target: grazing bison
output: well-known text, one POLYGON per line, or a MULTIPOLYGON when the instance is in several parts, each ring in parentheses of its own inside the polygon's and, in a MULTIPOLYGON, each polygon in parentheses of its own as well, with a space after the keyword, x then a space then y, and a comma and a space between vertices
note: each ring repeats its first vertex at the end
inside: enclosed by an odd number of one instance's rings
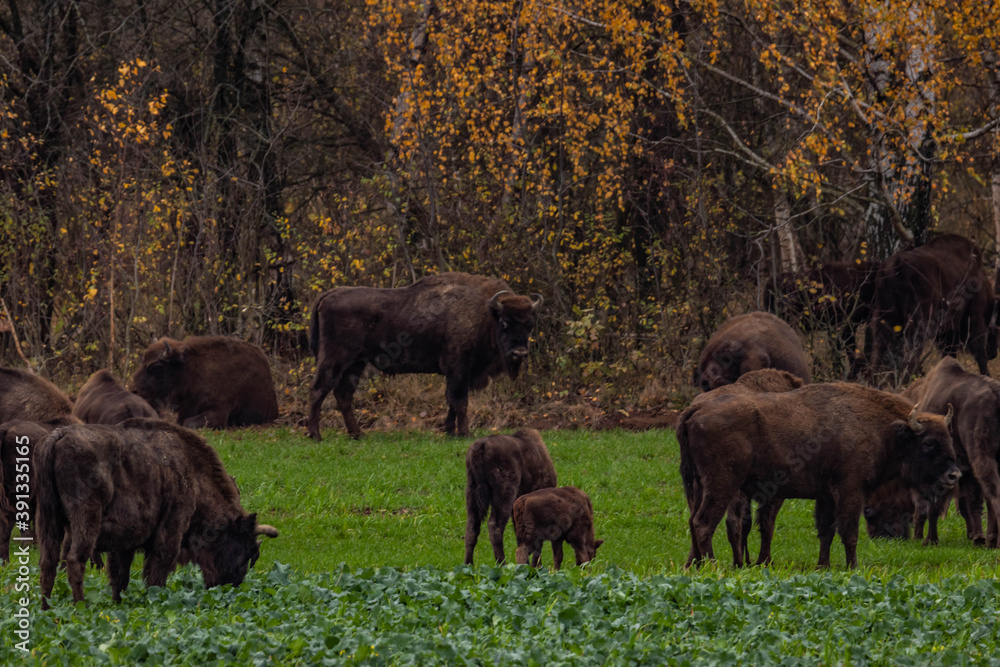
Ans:
MULTIPOLYGON (((731 394, 739 394, 792 391, 803 386, 802 380, 789 372, 773 369, 761 369, 742 375, 735 382, 696 396, 687 410, 693 410, 694 406, 709 400, 731 394)), ((750 559, 748 541, 749 532, 751 527, 751 511, 750 498, 741 492, 727 510, 727 535, 733 551, 734 566, 740 567, 750 559)), ((766 562, 760 558, 770 557, 770 537, 773 533, 774 517, 781 506, 781 501, 776 501, 769 506, 771 510, 767 517, 758 513, 758 524, 761 530, 762 543, 758 564, 766 562)), ((701 490, 696 478, 690 480, 692 487, 685 486, 685 493, 688 501, 689 511, 693 511, 693 504, 696 498, 700 497, 701 490)))
POLYGON ((158 418, 158 414, 146 400, 127 390, 116 381, 106 368, 92 374, 88 380, 78 392, 72 414, 84 423, 101 424, 116 424, 133 417, 150 418, 158 418))
MULTIPOLYGON (((769 282, 765 294, 766 308, 807 331, 829 331, 831 344, 838 353, 845 354, 848 360, 847 378, 858 376, 864 358, 857 349, 856 334, 858 327, 870 321, 878 263, 860 262, 826 262, 809 270, 803 277, 785 273, 773 283, 769 282)), ((871 336, 865 336, 866 351, 870 352, 871 336)))
POLYGON ((68 396, 52 383, 25 370, 13 368, 0 368, 0 423, 18 419, 32 421, 46 421, 71 414, 73 406, 68 396))
POLYGON ((130 390, 147 401, 157 410, 165 408, 176 410, 179 424, 189 428, 226 428, 266 423, 278 418, 277 400, 267 358, 258 346, 226 337, 188 337, 181 341, 163 337, 145 349, 140 366, 131 380, 130 390))
POLYGON ((982 267, 980 251, 969 239, 953 234, 945 234, 920 247, 896 253, 882 263, 876 276, 873 310, 869 329, 873 342, 870 370, 873 375, 881 371, 888 357, 896 372, 902 372, 904 380, 916 372, 926 341, 933 340, 941 354, 952 356, 964 348, 973 355, 982 374, 988 375, 987 361, 997 356, 994 316, 995 298, 989 277, 982 267))
POLYGON ((979 544, 985 544, 982 529, 982 518, 983 500, 980 488, 971 474, 964 474, 958 485, 942 493, 934 493, 928 498, 897 483, 890 483, 875 491, 866 501, 864 512, 869 536, 873 538, 908 539, 913 529, 913 538, 924 540, 925 545, 938 543, 937 521, 946 514, 947 507, 954 497, 960 514, 965 521, 967 538, 979 544), (927 523, 927 537, 924 539, 924 527, 927 523))
POLYGON ((197 433, 160 420, 130 419, 117 426, 81 425, 58 428, 36 448, 37 488, 36 528, 39 546, 43 609, 48 607, 61 546, 68 539, 65 555, 67 574, 75 603, 84 599, 83 574, 85 561, 94 552, 109 552, 107 571, 116 603, 128 584, 131 565, 136 549, 145 551, 143 575, 147 585, 164 586, 182 550, 201 569, 205 586, 240 584, 259 555, 258 535, 278 536, 274 527, 257 524, 256 514, 247 514, 240 505, 238 490, 213 449, 197 433))
POLYGON ((21 420, 11 420, 0 425, 0 561, 9 563, 9 548, 11 535, 15 524, 16 515, 19 511, 30 519, 34 518, 36 488, 33 459, 35 447, 57 427, 78 423, 77 418, 67 415, 48 422, 36 422, 21 420))
POLYGON ((830 546, 836 533, 840 532, 848 566, 855 568, 858 527, 865 496, 881 485, 899 477, 907 487, 952 486, 961 475, 955 463, 955 455, 948 428, 951 417, 917 411, 907 399, 860 385, 832 383, 804 387, 790 392, 728 395, 701 403, 681 415, 676 428, 681 449, 681 474, 687 489, 699 483, 701 492, 694 502, 690 525, 692 540, 691 563, 713 557, 712 536, 724 513, 741 491, 762 505, 759 512, 766 515, 774 501, 790 498, 816 499, 816 522, 820 540, 819 566, 829 566, 830 546))
POLYGON ((555 470, 547 449, 537 430, 524 428, 511 435, 493 435, 475 441, 467 450, 466 461, 467 480, 466 491, 467 524, 465 532, 465 563, 471 565, 482 522, 489 509, 489 537, 497 564, 505 562, 503 534, 517 497, 536 490, 556 486, 557 479, 555 470))
POLYGON ((518 497, 513 506, 513 517, 515 533, 517 538, 516 564, 527 564, 531 560, 531 567, 538 567, 543 543, 549 540, 552 544, 555 570, 560 570, 563 554, 562 542, 566 540, 574 550, 577 566, 592 560, 603 540, 595 540, 592 505, 588 496, 575 486, 565 487, 540 489, 518 497))
POLYGON ((311 438, 320 439, 320 409, 325 398, 332 389, 349 434, 357 439, 362 433, 353 413, 352 400, 363 370, 370 364, 386 374, 415 373, 434 373, 446 376, 446 397, 449 408, 445 424, 447 434, 468 436, 467 407, 469 391, 484 388, 491 378, 504 372, 515 378, 528 353, 528 343, 542 299, 541 295, 521 296, 514 294, 503 280, 458 273, 446 273, 424 278, 407 287, 388 289, 361 287, 338 287, 319 296, 311 309, 310 346, 317 360, 317 372, 310 391, 308 429, 311 438))
POLYGON ((722 324, 709 340, 701 355, 693 377, 693 384, 705 392, 735 382, 737 378, 749 371, 770 368, 788 371, 808 384, 810 380, 809 361, 797 336, 790 326, 770 313, 754 312, 731 318, 722 324))

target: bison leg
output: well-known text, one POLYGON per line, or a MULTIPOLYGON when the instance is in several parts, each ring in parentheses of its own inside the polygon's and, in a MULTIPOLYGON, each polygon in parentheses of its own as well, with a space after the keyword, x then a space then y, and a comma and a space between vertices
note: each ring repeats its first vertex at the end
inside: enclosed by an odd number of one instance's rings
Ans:
POLYGON ((481 529, 482 517, 478 513, 475 498, 475 490, 469 486, 466 493, 467 521, 465 532, 465 565, 472 565, 475 549, 481 529))
MULTIPOLYGON (((997 522, 1000 515, 1000 472, 998 472, 997 460, 995 456, 970 456, 973 475, 979 483, 983 497, 986 502, 988 522, 987 535, 993 535, 992 539, 988 539, 987 545, 993 548, 1000 546, 997 542, 999 530, 997 522)), ((981 428, 975 430, 980 433, 981 428)))
POLYGON ((345 424, 345 427, 352 438, 357 439, 362 438, 362 432, 353 412, 353 398, 366 362, 361 362, 351 367, 341 376, 334 389, 334 395, 345 424))
MULTIPOLYGON (((558 571, 560 569, 563 558, 563 540, 558 538, 552 541, 552 545, 554 569, 558 571)), ((579 554, 580 552, 574 547, 578 564, 580 558, 579 554)))
POLYGON ((505 558, 503 537, 506 526, 511 517, 513 501, 509 501, 501 503, 495 502, 491 508, 488 523, 488 529, 489 537, 497 564, 500 565, 505 562, 505 558))
POLYGON ((923 543, 924 546, 931 545, 937 545, 939 542, 939 537, 937 527, 938 520, 941 514, 947 507, 947 505, 950 501, 950 496, 947 495, 943 498, 937 497, 927 501, 927 519, 928 527, 927 536, 923 543))
POLYGON ((742 567, 744 563, 744 553, 747 549, 746 541, 746 534, 750 531, 746 526, 748 516, 752 514, 746 494, 740 493, 733 501, 727 510, 726 521, 727 536, 733 552, 733 562, 735 567, 742 567))
POLYGON ((852 569, 857 568, 857 557, 856 553, 860 518, 862 513, 864 496, 863 491, 859 489, 840 489, 836 502, 836 530, 840 535, 844 547, 847 566, 852 569))
POLYGON ((320 417, 323 401, 340 379, 341 371, 337 368, 338 364, 324 358, 318 361, 316 374, 310 389, 309 402, 309 414, 307 422, 308 435, 315 440, 321 440, 320 425, 320 417))
POLYGON ((959 512, 966 523, 966 535, 969 540, 980 546, 986 544, 986 540, 983 534, 982 525, 983 499, 980 486, 975 480, 973 475, 965 474, 960 480, 959 492, 957 500, 959 512))
MULTIPOLYGON (((93 528, 100 526, 101 517, 99 507, 97 512, 80 518, 79 522, 70 525, 70 541, 69 548, 66 554, 66 568, 67 576, 73 595, 74 603, 84 600, 83 582, 86 565, 94 551, 98 535, 93 528), (91 529, 89 534, 83 532, 89 528, 91 529)), ((78 516, 74 515, 74 521, 78 520, 78 516)))
POLYGON ((758 527, 761 535, 761 544, 756 565, 770 565, 772 561, 771 550, 776 521, 776 517, 783 504, 784 500, 780 498, 771 498, 765 503, 759 506, 757 512, 758 527))
POLYGON ((835 502, 832 496, 824 495, 816 500, 814 511, 814 518, 820 545, 820 553, 817 568, 829 568, 831 547, 836 533, 836 513, 835 502))
POLYGON ((465 377, 449 375, 446 384, 446 397, 449 407, 445 425, 445 431, 447 435, 468 436, 469 432, 467 413, 469 384, 465 377))
POLYGON ((206 411, 180 420, 185 428, 196 429, 201 428, 224 429, 228 426, 229 418, 229 410, 218 409, 206 411))
POLYGON ((112 589, 112 594, 113 600, 117 603, 121 602, 121 593, 126 590, 129 584, 131 567, 134 557, 135 552, 134 551, 113 551, 109 553, 107 570, 109 579, 112 589))
POLYGON ((722 520, 733 498, 715 494, 707 488, 697 514, 691 517, 690 525, 692 536, 693 549, 696 553, 697 560, 714 559, 714 554, 712 546, 712 538, 718 525, 722 520))

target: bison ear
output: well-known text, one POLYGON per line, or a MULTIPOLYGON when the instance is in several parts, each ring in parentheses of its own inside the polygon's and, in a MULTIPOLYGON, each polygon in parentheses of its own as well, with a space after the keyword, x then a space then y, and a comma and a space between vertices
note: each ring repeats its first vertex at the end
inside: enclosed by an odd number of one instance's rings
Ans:
POLYGON ((598 547, 599 547, 604 543, 604 539, 600 539, 595 541, 595 546, 594 544, 595 552, 598 547))
POLYGON ((896 441, 900 443, 905 443, 915 440, 915 434, 906 421, 901 420, 897 420, 892 423, 893 430, 896 437, 896 441))

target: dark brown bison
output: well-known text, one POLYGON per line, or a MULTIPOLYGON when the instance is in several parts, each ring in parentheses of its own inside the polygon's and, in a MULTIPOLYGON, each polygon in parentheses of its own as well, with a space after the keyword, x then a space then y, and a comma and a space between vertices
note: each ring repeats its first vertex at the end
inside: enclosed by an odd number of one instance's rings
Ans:
POLYGON ((72 414, 84 423, 105 424, 115 424, 133 417, 150 418, 158 418, 158 414, 146 400, 127 390, 117 382, 106 368, 92 374, 77 394, 72 414))
POLYGON ((517 497, 536 490, 556 486, 557 479, 555 470, 547 449, 538 431, 526 428, 519 430, 512 435, 493 435, 475 441, 467 450, 466 459, 467 482, 466 493, 467 524, 465 531, 465 564, 472 564, 474 552, 483 520, 489 511, 488 532, 497 564, 505 562, 503 535, 517 497))
POLYGON ((979 544, 985 544, 982 529, 983 500, 980 487, 973 479, 973 475, 964 473, 959 484, 941 494, 935 493, 928 499, 918 492, 907 489, 897 482, 888 484, 875 491, 866 501, 864 512, 868 533, 871 538, 909 539, 912 531, 914 538, 924 540, 924 544, 937 544, 939 540, 936 522, 946 514, 949 503, 954 499, 960 514, 965 521, 967 538, 979 544), (927 524, 927 537, 924 539, 924 528, 927 524), (967 480, 973 480, 971 484, 967 484, 967 480))
POLYGON ((109 553, 107 571, 116 603, 128 585, 130 568, 136 549, 145 551, 143 575, 147 585, 163 586, 182 549, 200 567, 206 588, 226 584, 239 585, 259 555, 258 535, 278 536, 274 527, 257 524, 256 514, 247 514, 240 505, 238 491, 214 450, 197 433, 160 420, 130 419, 119 425, 77 425, 57 429, 37 446, 35 458, 37 470, 37 498, 36 525, 39 547, 43 608, 47 608, 63 540, 68 540, 65 556, 67 574, 75 603, 84 599, 83 574, 85 562, 93 552, 109 553))
POLYGON ((788 371, 808 384, 811 378, 808 359, 797 336, 788 324, 771 314, 764 312, 753 312, 731 318, 722 324, 709 340, 701 354, 698 365, 693 376, 693 384, 706 392, 734 382, 743 374, 755 370, 770 368, 788 371))
POLYGON ((188 428, 225 428, 267 423, 277 418, 278 411, 276 395, 267 358, 258 346, 226 337, 187 337, 182 341, 162 337, 145 349, 140 366, 133 376, 129 389, 147 401, 157 410, 165 408, 176 411, 179 423, 188 428))
POLYGON ((424 278, 409 286, 395 289, 360 287, 338 287, 319 296, 311 311, 310 346, 317 360, 317 372, 310 391, 308 429, 311 438, 320 439, 320 411, 324 399, 332 389, 349 434, 357 439, 362 433, 353 413, 353 396, 363 371, 370 364, 386 374, 433 373, 446 376, 446 397, 449 408, 445 424, 447 434, 468 436, 467 407, 469 391, 484 388, 491 378, 504 372, 515 378, 528 353, 528 343, 542 299, 541 295, 519 296, 502 280, 459 273, 446 273, 424 278))
POLYGON ((563 541, 567 541, 574 550, 577 566, 589 562, 595 557, 597 549, 604 541, 595 539, 592 504, 588 496, 576 486, 542 489, 519 496, 513 506, 513 522, 517 539, 516 564, 527 564, 530 558, 532 568, 538 566, 544 541, 551 541, 555 570, 560 570, 563 557, 563 541))
POLYGON ((73 406, 68 396, 52 383, 25 370, 13 368, 0 368, 0 423, 18 419, 32 421, 46 421, 71 414, 73 406))
MULTIPOLYGON (((960 467, 970 473, 963 476, 959 497, 959 508, 967 522, 967 532, 974 541, 982 543, 981 513, 977 518, 978 497, 985 501, 987 513, 987 531, 985 543, 992 548, 1000 547, 1000 471, 997 466, 1000 455, 1000 383, 990 378, 965 371, 955 359, 945 356, 928 374, 918 388, 921 408, 930 412, 941 413, 947 411, 949 405, 953 406, 955 415, 951 425, 957 459, 960 467)), ((929 497, 931 507, 940 507, 946 499, 929 497)), ((935 535, 929 540, 936 541, 935 513, 931 511, 931 520, 935 535)))
POLYGON ((9 563, 9 548, 11 535, 19 513, 21 522, 27 523, 33 520, 35 512, 35 479, 33 458, 35 447, 57 427, 78 423, 77 418, 67 415, 48 422, 36 422, 21 420, 11 420, 0 425, 0 561, 9 563))
MULTIPOLYGON (((742 375, 732 384, 726 385, 696 396, 688 410, 701 403, 723 395, 790 391, 804 386, 800 378, 786 371, 771 369, 761 369, 742 375)), ((728 538, 733 551, 734 566, 740 567, 750 559, 748 541, 749 532, 751 527, 751 511, 750 498, 741 492, 727 510, 726 523, 728 538)), ((769 505, 770 513, 766 516, 758 515, 758 524, 761 530, 762 539, 761 556, 770 553, 770 538, 773 533, 774 518, 783 501, 778 500, 769 505)), ((690 480, 692 488, 685 487, 685 493, 688 500, 689 511, 693 511, 694 499, 700 497, 701 490, 696 477, 690 480)), ((758 564, 765 562, 759 559, 758 564)))
POLYGON ((982 267, 981 252, 969 239, 953 234, 945 234, 920 247, 896 253, 882 263, 876 277, 873 311, 869 328, 873 341, 870 370, 873 375, 880 372, 887 361, 904 382, 916 372, 926 342, 934 341, 941 354, 953 356, 963 349, 973 354, 981 374, 988 375, 987 362, 997 355, 994 316, 995 301, 990 279, 982 267))
POLYGON ((791 498, 816 499, 816 521, 820 542, 819 566, 829 566, 830 546, 836 533, 840 532, 848 566, 855 568, 858 528, 866 494, 897 477, 908 487, 952 486, 961 475, 955 463, 955 453, 947 427, 951 417, 917 411, 906 398, 858 385, 831 383, 804 387, 790 392, 728 395, 706 401, 684 412, 678 420, 677 435, 681 450, 681 473, 687 489, 699 483, 702 494, 694 500, 690 522, 693 563, 713 556, 711 537, 727 509, 741 491, 761 505, 760 512, 765 514, 775 500, 791 498))
MULTIPOLYGON (((877 263, 856 261, 858 262, 825 262, 802 275, 784 274, 775 281, 767 283, 765 295, 766 309, 805 331, 828 331, 830 341, 838 356, 845 355, 848 361, 847 378, 859 375, 864 357, 857 348, 856 334, 858 327, 870 321, 875 282, 878 267, 877 263)), ((870 352, 871 336, 865 336, 866 351, 870 352)))

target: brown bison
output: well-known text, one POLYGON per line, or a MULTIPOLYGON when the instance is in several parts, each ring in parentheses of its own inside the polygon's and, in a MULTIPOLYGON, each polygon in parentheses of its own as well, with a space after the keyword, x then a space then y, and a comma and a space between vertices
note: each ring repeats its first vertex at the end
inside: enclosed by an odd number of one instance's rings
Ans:
POLYGON ((308 432, 311 437, 320 439, 320 412, 323 401, 332 389, 349 434, 357 439, 362 433, 353 413, 352 399, 364 369, 370 364, 386 374, 435 373, 446 377, 446 399, 449 407, 444 429, 450 435, 468 436, 467 405, 469 391, 485 388, 490 378, 505 372, 515 378, 528 353, 528 343, 542 299, 541 295, 519 296, 502 280, 459 273, 447 273, 423 278, 407 287, 388 289, 361 287, 338 287, 319 296, 311 309, 310 346, 318 362, 309 400, 308 432))
POLYGON ((92 374, 77 394, 72 414, 84 423, 105 424, 116 424, 132 417, 151 418, 158 418, 158 414, 146 400, 127 390, 117 382, 106 368, 92 374))
POLYGON ((882 263, 876 277, 873 310, 869 329, 873 342, 870 370, 873 375, 880 372, 888 360, 903 380, 912 376, 917 369, 926 342, 933 340, 941 354, 952 356, 964 348, 973 355, 982 374, 988 375, 987 361, 997 356, 994 314, 995 298, 989 277, 982 267, 981 252, 969 239, 953 234, 945 234, 920 247, 896 253, 882 263))
POLYGON ((158 411, 164 408, 176 410, 179 424, 189 428, 225 428, 267 423, 277 418, 278 411, 276 395, 267 358, 258 346, 226 337, 188 337, 180 341, 163 337, 146 348, 139 367, 132 378, 129 390, 147 401, 158 411))
MULTIPOLYGON (((864 358, 857 349, 856 334, 858 327, 870 321, 875 282, 878 266, 875 262, 852 262, 826 262, 811 269, 803 277, 785 273, 773 283, 769 282, 765 294, 766 309, 807 331, 825 331, 829 333, 831 344, 838 354, 846 355, 848 361, 847 378, 859 375, 864 358)), ((865 348, 870 352, 871 336, 865 336, 865 348)))
POLYGON ((238 490, 213 449, 197 433, 160 420, 130 419, 119 425, 77 425, 57 429, 36 447, 37 489, 36 527, 39 546, 43 609, 48 607, 62 542, 68 540, 65 553, 66 568, 74 602, 83 601, 83 574, 85 562, 94 552, 109 553, 107 571, 116 603, 128 584, 131 565, 136 549, 145 551, 143 575, 147 585, 164 586, 182 550, 200 567, 206 588, 226 584, 239 585, 259 555, 258 535, 278 536, 274 527, 257 524, 256 514, 247 514, 240 505, 238 490))
POLYGON ((73 406, 68 396, 52 383, 25 370, 13 368, 0 368, 0 423, 18 419, 32 421, 46 421, 71 414, 73 406))
MULTIPOLYGON (((688 410, 701 403, 723 395, 790 391, 804 386, 802 380, 789 372, 773 369, 763 369, 750 372, 739 377, 735 382, 696 396, 688 410)), ((740 567, 750 559, 748 541, 749 532, 751 527, 751 511, 750 498, 741 492, 727 510, 726 528, 728 538, 733 551, 734 566, 740 567)), ((774 519, 783 502, 779 500, 769 505, 770 511, 766 517, 758 513, 758 524, 762 534, 761 558, 769 558, 770 550, 770 538, 773 533, 774 519)), ((693 488, 685 488, 689 511, 693 511, 693 502, 701 493, 697 478, 690 479, 693 488)), ((766 561, 759 559, 758 565, 766 561)))
POLYGON ((466 459, 467 482, 466 493, 467 524, 465 531, 465 563, 471 565, 482 522, 489 510, 488 532, 497 565, 505 562, 503 535, 517 497, 536 490, 556 486, 556 473, 547 449, 538 431, 526 428, 519 430, 512 435, 493 435, 475 441, 467 450, 466 459))
POLYGON ((588 496, 576 486, 542 489, 519 496, 513 506, 513 522, 517 539, 516 564, 527 564, 530 558, 532 568, 538 566, 544 541, 551 541, 555 570, 560 570, 563 556, 563 541, 567 541, 574 550, 577 566, 589 562, 595 557, 597 549, 604 541, 595 539, 592 504, 588 496))
POLYGON ((985 544, 982 529, 983 499, 979 485, 974 482, 967 484, 967 480, 973 480, 973 475, 964 473, 958 485, 947 490, 943 494, 935 493, 928 499, 920 493, 907 489, 897 482, 888 484, 875 491, 866 501, 864 512, 868 533, 871 538, 909 539, 912 531, 914 538, 924 540, 924 544, 937 544, 939 540, 937 528, 937 521, 945 515, 950 502, 954 498, 960 514, 965 521, 967 538, 979 544, 985 544), (924 528, 927 524, 927 537, 924 539, 924 528))
MULTIPOLYGON (((945 356, 928 374, 918 388, 921 408, 940 414, 953 405, 955 415, 951 425, 957 459, 960 467, 972 474, 964 474, 959 492, 959 508, 966 520, 969 538, 994 548, 1000 547, 1000 470, 997 465, 1000 454, 1000 383, 990 378, 965 371, 955 359, 945 356), (979 498, 985 501, 987 513, 987 534, 983 541, 979 503, 979 498)), ((928 534, 928 540, 936 541, 935 511, 930 511, 930 520, 934 535, 928 534)), ((946 498, 927 498, 932 507, 940 508, 946 498)))
POLYGON ((701 495, 694 499, 690 527, 692 539, 691 563, 713 557, 712 536, 724 513, 741 491, 761 505, 759 512, 765 515, 775 501, 790 498, 816 499, 816 521, 820 542, 819 566, 830 566, 830 546, 836 533, 840 532, 848 566, 855 568, 858 528, 866 494, 897 477, 910 488, 925 488, 937 484, 950 488, 961 475, 955 463, 955 453, 947 427, 951 417, 917 411, 906 398, 858 385, 834 383, 804 387, 790 392, 728 395, 706 401, 684 412, 678 421, 677 434, 681 449, 681 473, 686 489, 700 485, 701 495))
POLYGON ((35 497, 34 450, 55 428, 79 422, 76 418, 67 415, 48 422, 36 422, 21 420, 11 420, 0 425, 0 561, 9 563, 9 548, 11 535, 17 519, 17 514, 21 514, 20 520, 27 523, 34 519, 35 497))
POLYGON ((808 384, 810 380, 809 361, 796 334, 788 324, 771 314, 764 312, 753 312, 731 318, 722 324, 709 340, 701 354, 698 365, 693 376, 693 384, 706 392, 734 382, 743 374, 755 370, 770 368, 788 371, 808 384))

